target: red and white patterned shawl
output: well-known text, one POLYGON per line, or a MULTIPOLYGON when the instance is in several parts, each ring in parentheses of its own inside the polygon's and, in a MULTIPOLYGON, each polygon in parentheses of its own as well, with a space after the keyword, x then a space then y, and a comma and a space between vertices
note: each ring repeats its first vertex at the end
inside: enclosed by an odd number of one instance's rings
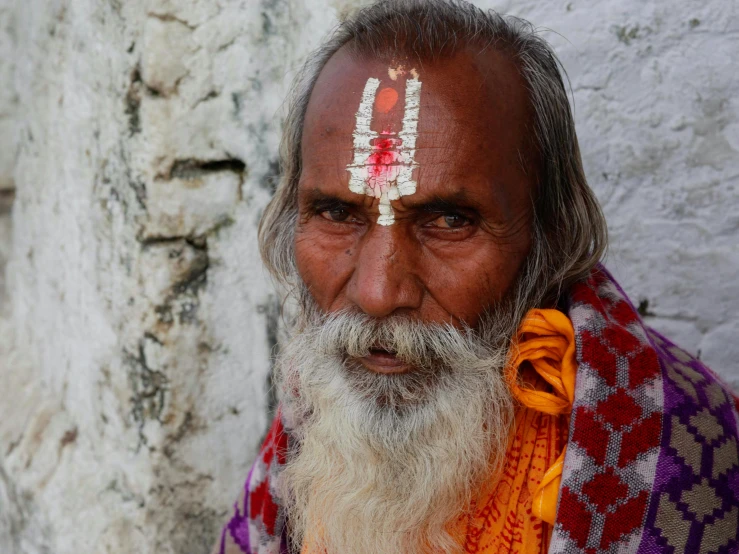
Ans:
MULTIPOLYGON (((573 286, 568 295, 568 315, 575 329, 578 365, 575 398, 555 524, 549 550, 552 554, 661 553, 706 553, 726 554, 739 552, 739 475, 737 398, 705 365, 645 325, 623 291, 604 268, 597 267, 587 281, 573 286)), ((249 474, 240 500, 235 504, 233 516, 223 530, 216 551, 222 554, 287 554, 286 522, 273 486, 287 455, 288 437, 278 414, 249 474)))

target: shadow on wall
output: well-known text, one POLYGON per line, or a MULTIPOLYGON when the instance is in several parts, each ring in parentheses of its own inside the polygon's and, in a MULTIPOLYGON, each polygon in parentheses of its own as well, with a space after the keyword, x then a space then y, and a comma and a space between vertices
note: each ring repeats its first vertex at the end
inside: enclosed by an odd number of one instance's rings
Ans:
POLYGON ((0 178, 0 314, 4 313, 8 308, 8 297, 6 287, 5 269, 10 254, 12 231, 11 209, 15 196, 15 190, 12 180, 4 181, 0 178))

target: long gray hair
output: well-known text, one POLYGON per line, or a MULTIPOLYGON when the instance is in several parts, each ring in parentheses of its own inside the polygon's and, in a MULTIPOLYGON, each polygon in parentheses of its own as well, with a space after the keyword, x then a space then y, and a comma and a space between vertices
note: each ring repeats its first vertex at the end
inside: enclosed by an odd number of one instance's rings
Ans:
POLYGON ((282 176, 273 198, 265 210, 259 229, 260 251, 265 264, 275 278, 289 289, 300 286, 294 260, 294 233, 298 215, 297 190, 302 168, 301 155, 302 130, 309 98, 319 74, 331 56, 346 44, 357 57, 388 60, 396 56, 406 56, 429 62, 452 55, 463 48, 495 49, 512 57, 525 81, 533 111, 536 155, 526 157, 540 160, 538 190, 533 198, 534 208, 532 249, 519 275, 519 297, 526 289, 529 303, 553 302, 573 283, 586 277, 604 254, 607 243, 606 223, 598 203, 585 178, 572 115, 563 80, 560 62, 551 48, 537 33, 531 24, 521 19, 483 10, 462 0, 384 0, 363 9, 341 23, 327 41, 310 56, 293 87, 281 147, 282 176))

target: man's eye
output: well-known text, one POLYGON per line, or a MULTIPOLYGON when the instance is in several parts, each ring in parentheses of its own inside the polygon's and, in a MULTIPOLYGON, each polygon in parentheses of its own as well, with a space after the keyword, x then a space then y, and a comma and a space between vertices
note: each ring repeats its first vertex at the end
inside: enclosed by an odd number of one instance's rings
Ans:
POLYGON ((347 209, 341 208, 333 208, 335 209, 324 210, 319 214, 326 219, 333 221, 339 222, 343 222, 347 220, 350 215, 347 209))
POLYGON ((470 224, 470 220, 466 217, 459 214, 445 214, 432 221, 432 225, 437 227, 444 228, 455 229, 463 227, 470 224))

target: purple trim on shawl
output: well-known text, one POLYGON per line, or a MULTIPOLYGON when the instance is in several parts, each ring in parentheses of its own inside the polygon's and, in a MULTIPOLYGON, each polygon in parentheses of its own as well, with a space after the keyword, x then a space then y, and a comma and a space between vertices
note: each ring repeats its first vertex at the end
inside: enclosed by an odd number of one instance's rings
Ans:
MULTIPOLYGON (((642 554, 665 554, 679 551, 690 552, 706 551, 704 541, 717 531, 712 524, 719 522, 732 511, 739 510, 739 492, 734 485, 739 479, 739 469, 736 465, 716 475, 714 459, 718 447, 726 444, 727 439, 739 436, 732 397, 728 393, 724 402, 718 404, 707 388, 722 385, 717 377, 697 359, 684 355, 681 360, 674 353, 676 345, 658 332, 650 330, 650 338, 659 354, 663 377, 664 410, 660 453, 643 536, 638 552, 642 554), (685 492, 696 492, 699 486, 711 490, 708 494, 718 505, 713 511, 702 518, 691 512, 690 507, 685 501, 685 492), (684 525, 689 528, 685 542, 679 546, 675 544, 674 531, 660 527, 659 512, 666 509, 682 514, 684 525), (712 418, 718 423, 715 438, 692 430, 694 418, 712 418), (675 447, 681 444, 674 437, 687 434, 697 447, 701 448, 700 454, 696 457, 675 447), (680 428, 675 428, 674 423, 679 423, 680 428)), ((739 552, 739 539, 724 541, 717 552, 734 553, 739 552)))
POLYGON ((237 513, 232 519, 227 526, 235 543, 238 545, 245 554, 252 554, 249 542, 249 520, 247 513, 242 515, 237 513))
POLYGON ((225 554, 225 533, 228 531, 236 544, 237 544, 244 554, 252 554, 249 527, 249 515, 250 487, 255 464, 250 469, 244 488, 244 514, 239 509, 238 502, 234 503, 234 514, 224 528, 221 537, 220 554, 225 554))

